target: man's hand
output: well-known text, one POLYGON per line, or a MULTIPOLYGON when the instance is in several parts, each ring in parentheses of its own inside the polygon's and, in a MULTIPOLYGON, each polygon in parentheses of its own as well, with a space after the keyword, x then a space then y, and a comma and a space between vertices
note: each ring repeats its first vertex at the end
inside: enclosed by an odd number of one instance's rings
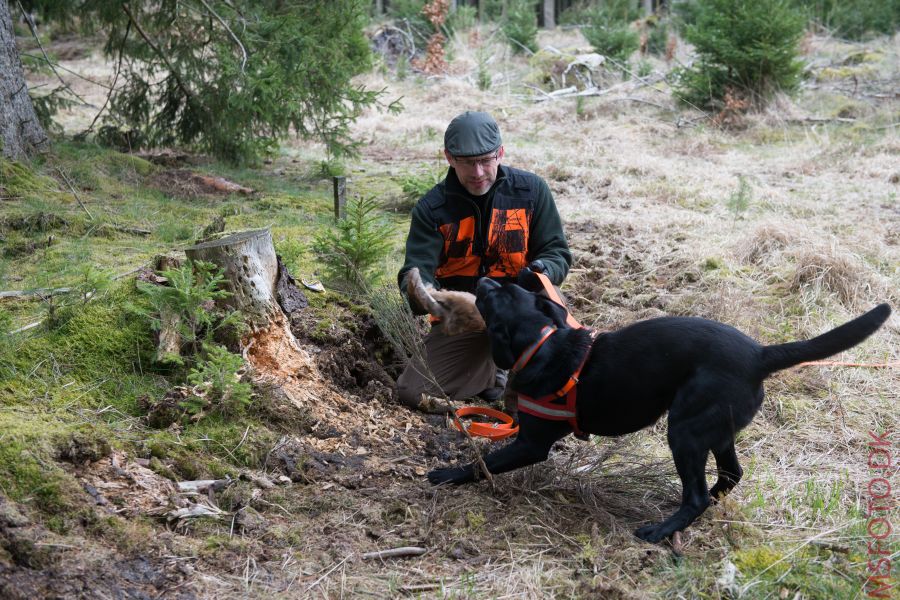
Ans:
POLYGON ((545 267, 542 261, 536 260, 531 262, 528 266, 522 268, 518 275, 518 284, 527 290, 534 292, 538 292, 543 290, 543 284, 535 273, 545 273, 545 267))
POLYGON ((532 271, 539 273, 546 273, 546 268, 543 262, 539 259, 533 261, 526 267, 532 271))

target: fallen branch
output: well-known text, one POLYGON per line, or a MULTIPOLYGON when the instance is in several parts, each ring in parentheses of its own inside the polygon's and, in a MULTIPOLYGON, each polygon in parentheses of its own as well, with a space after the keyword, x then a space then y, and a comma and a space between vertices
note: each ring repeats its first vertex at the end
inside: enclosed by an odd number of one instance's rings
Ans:
POLYGON ((111 224, 107 223, 101 227, 105 229, 110 229, 116 231, 133 235, 147 236, 152 234, 152 231, 136 227, 121 225, 111 224))
POLYGON ((426 548, 416 547, 401 547, 380 551, 365 553, 361 555, 363 560, 380 559, 413 556, 419 556, 427 552, 426 548))
POLYGON ((231 484, 233 480, 229 478, 224 479, 212 480, 198 480, 177 482, 176 485, 178 491, 183 493, 188 492, 199 493, 207 491, 211 488, 215 491, 220 491, 231 484))
POLYGON ((195 504, 191 506, 171 511, 166 514, 169 521, 181 519, 200 517, 206 517, 217 518, 226 513, 219 508, 203 504, 195 504))
POLYGON ((93 221, 94 217, 86 207, 79 196, 71 182, 65 173, 60 168, 56 168, 57 171, 69 188, 71 192, 77 201, 79 205, 86 213, 91 221, 93 221))
POLYGON ((20 298, 36 296, 40 298, 45 298, 72 292, 74 289, 67 287, 61 288, 43 288, 31 290, 16 290, 0 291, 0 299, 11 298, 20 298))
POLYGON ((785 120, 789 123, 829 123, 833 122, 848 123, 855 123, 858 119, 837 117, 830 118, 824 117, 807 117, 803 118, 790 118, 785 120))

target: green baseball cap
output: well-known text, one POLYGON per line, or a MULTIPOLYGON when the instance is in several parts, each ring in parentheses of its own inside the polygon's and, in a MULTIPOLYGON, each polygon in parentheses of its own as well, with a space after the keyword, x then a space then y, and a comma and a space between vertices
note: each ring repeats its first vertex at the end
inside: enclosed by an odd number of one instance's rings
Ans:
POLYGON ((447 128, 444 138, 444 148, 453 156, 465 157, 470 156, 479 156, 493 152, 501 146, 502 141, 497 123, 487 112, 466 111, 453 119, 447 128))

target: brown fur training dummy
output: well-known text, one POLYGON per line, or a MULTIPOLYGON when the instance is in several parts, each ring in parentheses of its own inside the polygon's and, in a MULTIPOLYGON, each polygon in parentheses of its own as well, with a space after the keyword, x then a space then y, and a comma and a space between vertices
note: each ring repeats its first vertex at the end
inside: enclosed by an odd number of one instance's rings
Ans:
POLYGON ((418 269, 414 267, 407 273, 406 280, 407 295, 433 316, 440 319, 445 334, 449 336, 467 332, 485 331, 485 323, 475 305, 475 297, 472 293, 446 290, 434 290, 432 286, 423 283, 418 269))

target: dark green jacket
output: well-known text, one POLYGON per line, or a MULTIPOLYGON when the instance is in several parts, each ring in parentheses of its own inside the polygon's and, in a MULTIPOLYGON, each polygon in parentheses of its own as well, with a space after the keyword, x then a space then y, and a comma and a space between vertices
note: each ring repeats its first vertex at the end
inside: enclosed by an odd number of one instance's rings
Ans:
POLYGON ((571 256, 556 206, 546 182, 537 175, 501 165, 498 170, 498 177, 488 194, 484 213, 459 181, 453 168, 449 168, 447 177, 428 192, 413 208, 404 264, 398 275, 401 286, 406 272, 413 267, 418 267, 423 281, 437 288, 474 292, 478 279, 486 275, 499 281, 515 281, 518 269, 537 259, 544 263, 547 275, 554 284, 560 285, 567 275, 571 262, 571 256))

